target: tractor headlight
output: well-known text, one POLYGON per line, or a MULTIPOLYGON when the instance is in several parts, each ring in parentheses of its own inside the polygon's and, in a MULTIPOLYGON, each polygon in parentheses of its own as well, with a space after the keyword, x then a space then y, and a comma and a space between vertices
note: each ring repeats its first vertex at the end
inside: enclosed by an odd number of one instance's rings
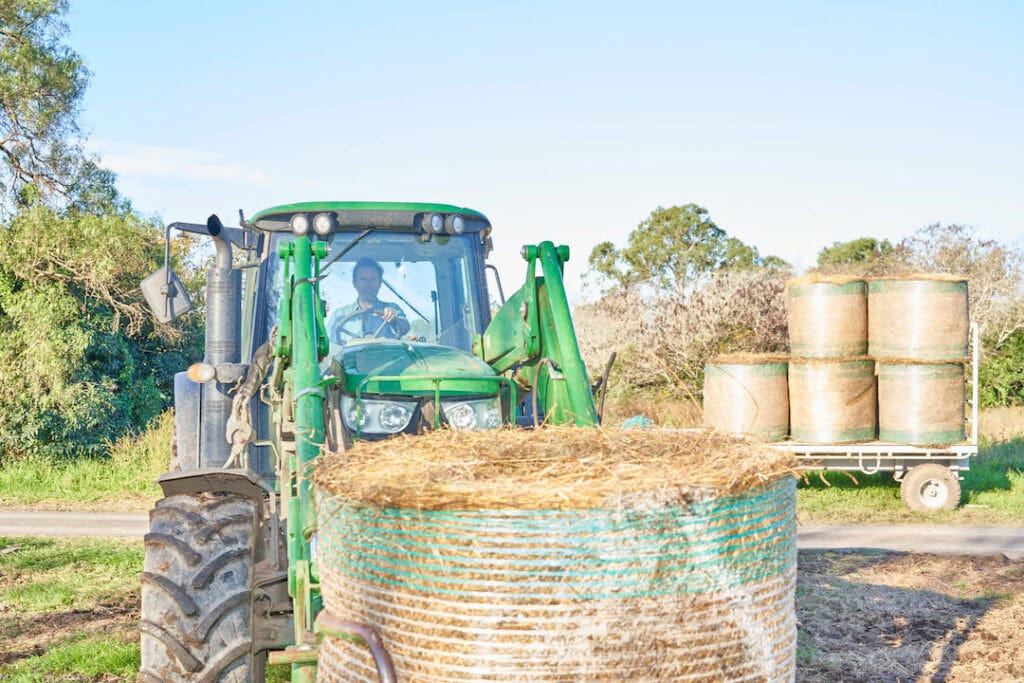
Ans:
POLYGON ((308 217, 304 214, 295 214, 290 221, 290 226, 293 232, 297 235, 302 236, 307 234, 310 227, 310 223, 308 217))
POLYGON ((447 233, 458 235, 463 234, 465 230, 465 221, 463 217, 459 215, 449 215, 445 220, 445 229, 447 233))
POLYGON ((442 412, 446 421, 453 429, 464 430, 468 429, 473 430, 494 429, 500 427, 502 423, 502 417, 500 397, 495 397, 479 400, 465 400, 441 401, 442 412))
POLYGON ((367 415, 365 409, 359 410, 354 400, 346 396, 342 400, 342 415, 345 426, 352 430, 365 427, 367 422, 367 415))
POLYGON ((313 227, 314 231, 319 235, 324 236, 329 235, 335 223, 333 216, 328 213, 321 213, 314 216, 313 227))
POLYGON ((354 397, 345 394, 341 401, 342 418, 346 427, 353 431, 359 430, 365 434, 392 434, 401 432, 407 428, 415 411, 416 401, 396 401, 372 399, 363 399, 357 403, 354 397))
POLYGON ((423 219, 423 230, 436 234, 443 233, 445 221, 441 214, 432 213, 424 216, 423 219))
POLYGON ((409 423, 412 411, 404 405, 397 403, 385 403, 381 407, 377 416, 379 424, 385 432, 394 433, 403 430, 409 423))

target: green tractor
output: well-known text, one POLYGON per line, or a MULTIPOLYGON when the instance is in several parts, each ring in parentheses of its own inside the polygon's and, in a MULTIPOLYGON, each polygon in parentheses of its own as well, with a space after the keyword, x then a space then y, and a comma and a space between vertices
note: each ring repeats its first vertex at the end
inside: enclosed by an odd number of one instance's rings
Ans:
MULTIPOLYGON (((522 248, 527 282, 506 301, 491 303, 488 269, 501 297, 497 271, 485 261, 492 247, 490 222, 482 213, 444 204, 320 202, 278 206, 227 228, 214 215, 204 224, 174 223, 167 228, 211 236, 217 256, 207 278, 205 359, 175 377, 175 434, 171 471, 159 478, 164 495, 151 513, 142 581, 142 681, 262 681, 267 664, 291 664, 293 681, 314 681, 320 633, 329 632, 362 642, 376 651, 382 680, 394 679, 378 635, 362 624, 337 624, 324 615, 318 583, 317 534, 311 479, 314 463, 323 450, 346 450, 354 442, 438 429, 493 429, 509 424, 598 424, 599 415, 574 332, 562 279, 568 248, 547 242, 522 248)), ((191 301, 168 264, 142 284, 156 318, 167 322, 188 310, 191 301)))

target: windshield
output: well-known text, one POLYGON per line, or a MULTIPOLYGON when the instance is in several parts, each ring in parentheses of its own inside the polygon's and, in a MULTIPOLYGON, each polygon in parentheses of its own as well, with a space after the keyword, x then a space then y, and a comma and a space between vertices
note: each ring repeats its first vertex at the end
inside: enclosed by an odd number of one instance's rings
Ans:
MULTIPOLYGON (((427 242, 422 241, 420 234, 376 232, 366 236, 340 259, 332 263, 322 274, 320 293, 325 302, 328 333, 332 346, 371 337, 411 340, 438 344, 469 351, 473 334, 482 332, 485 322, 481 305, 482 271, 475 246, 476 235, 434 236, 427 242)), ((273 290, 268 297, 267 331, 277 324, 283 261, 273 257, 268 265, 273 290)), ((355 233, 332 234, 325 263, 354 239, 355 233)), ((291 234, 278 233, 273 236, 272 253, 277 254, 279 243, 293 239, 291 234)))

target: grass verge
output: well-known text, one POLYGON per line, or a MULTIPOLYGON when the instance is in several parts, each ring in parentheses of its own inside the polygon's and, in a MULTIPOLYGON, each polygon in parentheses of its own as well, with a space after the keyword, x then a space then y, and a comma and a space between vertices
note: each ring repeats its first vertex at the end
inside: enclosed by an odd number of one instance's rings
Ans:
POLYGON ((140 664, 137 627, 139 594, 138 576, 143 566, 143 550, 141 541, 107 541, 0 537, 0 654, 0 680, 26 682, 65 680, 109 680, 110 676, 134 677, 140 664))
POLYGON ((160 494, 159 487, 152 481, 167 470, 169 462, 169 448, 173 431, 173 414, 168 411, 139 435, 129 435, 110 445, 107 456, 98 458, 60 459, 41 457, 29 457, 14 459, 0 459, 0 505, 7 507, 34 507, 50 509, 101 509, 105 511, 147 511, 160 494))

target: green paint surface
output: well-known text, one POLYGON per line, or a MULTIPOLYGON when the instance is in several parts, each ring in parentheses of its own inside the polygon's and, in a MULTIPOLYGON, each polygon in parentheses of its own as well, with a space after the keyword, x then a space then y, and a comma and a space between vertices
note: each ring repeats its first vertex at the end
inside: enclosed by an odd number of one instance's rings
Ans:
POLYGON ((474 210, 452 205, 435 203, 334 201, 325 202, 304 202, 281 205, 262 210, 252 217, 248 222, 256 222, 269 216, 302 212, 343 211, 373 211, 388 212, 399 211, 415 213, 456 213, 486 221, 486 217, 481 213, 474 210))

